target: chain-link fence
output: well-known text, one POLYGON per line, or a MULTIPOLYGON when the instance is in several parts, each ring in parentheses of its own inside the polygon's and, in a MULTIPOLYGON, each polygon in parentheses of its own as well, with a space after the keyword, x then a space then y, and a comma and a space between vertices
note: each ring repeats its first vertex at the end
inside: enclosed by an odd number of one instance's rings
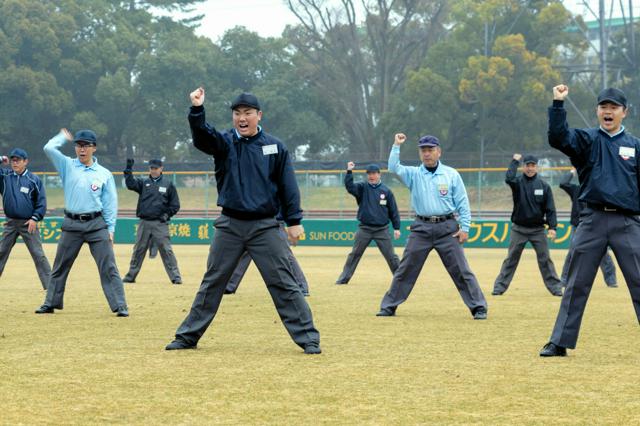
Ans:
MULTIPOLYGON (((345 170, 301 170, 295 172, 300 189, 302 204, 306 217, 353 218, 357 209, 355 199, 344 189, 345 170)), ((488 168, 482 169, 460 168, 459 171, 465 183, 474 219, 508 217, 512 207, 511 191, 504 181, 506 168, 488 168)), ((216 183, 213 172, 166 172, 165 176, 172 180, 178 189, 181 205, 181 216, 198 217, 216 217, 221 209, 216 205, 217 199, 216 183)), ((558 186, 561 176, 569 171, 569 167, 541 167, 539 173, 552 187, 557 209, 563 217, 570 211, 570 199, 558 186)), ((413 217, 413 213, 408 189, 396 175, 383 170, 382 180, 394 193, 403 218, 413 217)), ((39 173, 47 191, 48 209, 60 214, 65 205, 59 176, 55 173, 39 173)), ((123 173, 114 171, 119 201, 119 215, 124 216, 134 216, 138 194, 125 188, 123 173)), ((354 181, 365 180, 364 170, 354 170, 354 181)), ((146 173, 136 173, 136 176, 146 177, 146 173)))

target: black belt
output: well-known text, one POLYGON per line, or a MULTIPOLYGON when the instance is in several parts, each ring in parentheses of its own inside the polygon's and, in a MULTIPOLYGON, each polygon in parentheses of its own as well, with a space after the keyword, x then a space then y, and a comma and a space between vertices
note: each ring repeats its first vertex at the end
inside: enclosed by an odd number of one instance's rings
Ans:
POLYGON ((589 209, 607 212, 618 213, 628 215, 636 215, 638 214, 628 210, 622 208, 604 205, 600 204, 596 204, 587 202, 586 205, 589 209))
POLYGON ((443 222, 450 219, 454 219, 455 217, 453 213, 448 214, 440 216, 426 216, 416 215, 417 220, 418 219, 426 222, 437 223, 443 222))
POLYGON ((74 220, 85 221, 91 220, 102 215, 102 212, 99 211, 95 212, 85 213, 79 214, 71 213, 65 210, 64 214, 65 214, 66 217, 74 220))

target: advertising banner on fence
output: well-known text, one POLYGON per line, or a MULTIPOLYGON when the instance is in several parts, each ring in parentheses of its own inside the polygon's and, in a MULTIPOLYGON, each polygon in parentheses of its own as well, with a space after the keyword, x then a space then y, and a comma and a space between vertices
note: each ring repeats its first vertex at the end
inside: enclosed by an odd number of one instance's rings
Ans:
MULTIPOLYGON (((355 220, 339 219, 309 219, 302 221, 306 231, 299 245, 320 246, 352 246, 359 223, 355 220)), ((483 220, 472 222, 466 247, 473 248, 507 248, 509 244, 511 222, 502 220, 483 220)), ((213 219, 189 218, 176 218, 169 223, 170 236, 173 244, 210 244, 214 232, 213 219)), ((134 244, 139 220, 131 218, 118 218, 114 239, 116 243, 134 244)), ((62 217, 52 217, 38 223, 43 243, 56 243, 60 237, 62 217)), ((557 230, 557 239, 549 241, 550 248, 564 249, 568 248, 572 226, 567 222, 559 222, 557 230)), ((404 246, 409 233, 410 219, 401 222, 401 238, 393 242, 395 246, 404 246)), ((0 231, 4 226, 5 218, 0 220, 0 231)))

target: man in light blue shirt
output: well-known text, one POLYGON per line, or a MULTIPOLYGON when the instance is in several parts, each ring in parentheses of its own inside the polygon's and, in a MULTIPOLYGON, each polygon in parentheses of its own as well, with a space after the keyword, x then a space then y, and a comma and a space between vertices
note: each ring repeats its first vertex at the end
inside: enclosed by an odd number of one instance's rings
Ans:
POLYGON ((465 257, 462 245, 467 239, 471 220, 469 204, 464 183, 456 170, 443 164, 439 161, 441 154, 440 142, 436 137, 429 135, 424 136, 418 141, 419 153, 422 165, 418 167, 403 166, 399 161, 400 147, 407 139, 403 133, 397 133, 388 161, 388 170, 397 174, 410 190, 411 198, 416 215, 399 267, 394 274, 391 286, 383 298, 378 316, 394 316, 398 305, 407 299, 413 288, 430 251, 435 248, 442 260, 445 267, 452 278, 464 302, 470 310, 474 318, 479 320, 487 318, 487 303, 475 276, 471 270, 465 257))
POLYGON ((62 129, 60 133, 50 140, 44 147, 44 151, 60 175, 64 191, 65 205, 65 217, 45 301, 36 314, 54 313, 54 309, 63 309, 63 300, 67 277, 74 262, 84 242, 88 243, 98 268, 102 287, 110 308, 119 317, 129 317, 122 281, 116 263, 112 245, 117 213, 117 195, 113 176, 107 169, 99 165, 97 160, 93 155, 96 150, 96 134, 90 130, 82 130, 77 132, 74 139, 67 129, 62 129), (73 159, 64 155, 60 149, 69 141, 73 141, 77 158, 73 159))

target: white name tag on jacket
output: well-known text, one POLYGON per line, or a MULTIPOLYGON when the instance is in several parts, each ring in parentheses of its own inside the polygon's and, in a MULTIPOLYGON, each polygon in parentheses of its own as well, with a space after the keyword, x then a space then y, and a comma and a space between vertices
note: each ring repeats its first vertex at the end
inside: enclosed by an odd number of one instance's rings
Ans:
POLYGON ((20 192, 27 194, 29 193, 29 188, 27 187, 21 187, 20 190, 20 192))
POLYGON ((276 144, 272 144, 270 145, 266 145, 262 146, 263 155, 268 155, 277 154, 278 152, 278 148, 276 144))
POLYGON ((381 199, 380 201, 380 205, 387 205, 387 200, 385 199, 381 199))
POLYGON ((167 188, 165 187, 159 187, 159 192, 161 193, 165 193, 167 190, 167 188))
POLYGON ((625 157, 630 158, 635 157, 635 148, 633 147, 620 147, 619 150, 619 155, 624 158, 625 157))
POLYGON ((534 195, 538 195, 540 196, 544 194, 544 190, 542 189, 535 189, 534 191, 534 195))

